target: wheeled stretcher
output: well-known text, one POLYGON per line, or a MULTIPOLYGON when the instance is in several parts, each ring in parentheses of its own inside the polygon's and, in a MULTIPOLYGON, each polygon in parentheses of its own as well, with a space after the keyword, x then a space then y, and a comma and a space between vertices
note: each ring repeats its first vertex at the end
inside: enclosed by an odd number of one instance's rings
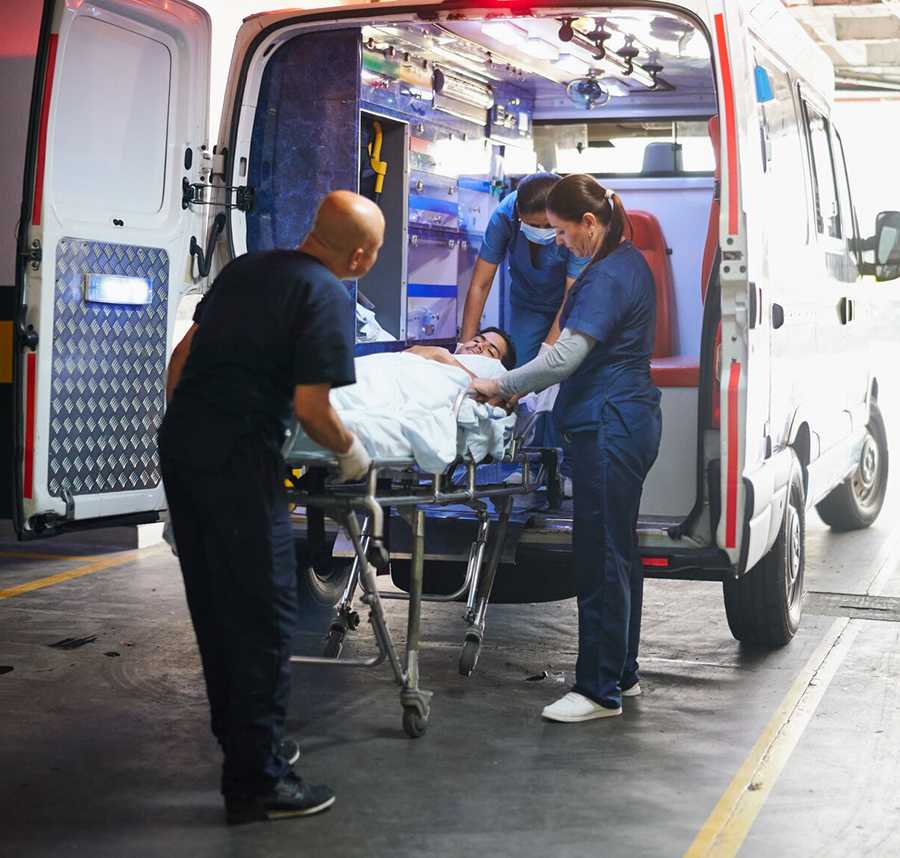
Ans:
POLYGON ((532 493, 541 485, 547 485, 552 504, 558 500, 557 450, 521 448, 516 437, 510 437, 502 462, 521 474, 521 482, 480 482, 479 462, 459 460, 440 473, 428 475, 417 468, 412 458, 374 461, 365 481, 355 485, 330 484, 327 476, 337 468, 337 460, 325 451, 312 451, 296 436, 285 446, 285 460, 291 469, 303 468, 306 472, 289 488, 290 501, 305 508, 309 526, 325 515, 335 519, 354 547, 351 570, 321 657, 292 656, 294 663, 373 668, 388 659, 401 692, 404 731, 412 738, 424 734, 429 718, 431 693, 419 687, 418 657, 422 601, 450 602, 466 595, 465 634, 459 664, 461 674, 470 675, 477 661, 485 628, 486 612, 502 552, 514 496, 532 493), (423 593, 426 506, 465 505, 476 512, 476 522, 463 583, 454 593, 435 595, 423 593), (376 573, 389 569, 390 557, 385 541, 385 522, 388 509, 394 509, 408 522, 412 535, 409 593, 378 591, 376 573), (370 658, 339 659, 345 634, 359 626, 360 618, 353 605, 357 589, 361 590, 361 601, 368 607, 378 653, 370 658), (401 660, 385 620, 383 605, 385 599, 405 600, 409 603, 405 658, 401 660), (488 503, 493 506, 497 517, 493 523, 488 503))

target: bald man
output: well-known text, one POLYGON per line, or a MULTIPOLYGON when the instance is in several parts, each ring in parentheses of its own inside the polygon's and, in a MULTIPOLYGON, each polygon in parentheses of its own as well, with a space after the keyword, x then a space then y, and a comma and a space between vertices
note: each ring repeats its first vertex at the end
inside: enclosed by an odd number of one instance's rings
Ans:
POLYGON ((284 469, 281 447, 292 411, 310 437, 337 455, 343 480, 362 479, 370 465, 366 452, 330 406, 329 389, 354 383, 354 325, 351 299, 341 280, 362 278, 375 262, 383 240, 384 219, 371 200, 340 190, 322 199, 311 231, 296 250, 278 250, 241 256, 225 267, 197 308, 192 326, 172 354, 167 385, 168 407, 158 435, 162 472, 189 608, 199 646, 211 713, 211 728, 224 753, 221 788, 229 824, 312 814, 328 808, 335 800, 329 787, 306 784, 292 768, 300 754, 296 742, 283 736, 290 689, 289 654, 296 623, 297 605, 293 536, 283 489, 284 469))

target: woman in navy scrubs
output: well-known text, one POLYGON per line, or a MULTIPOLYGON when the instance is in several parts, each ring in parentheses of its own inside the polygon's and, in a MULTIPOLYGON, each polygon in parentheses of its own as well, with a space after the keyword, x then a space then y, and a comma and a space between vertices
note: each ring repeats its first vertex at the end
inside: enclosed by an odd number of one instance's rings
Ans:
POLYGON ((547 194, 560 178, 553 173, 536 173, 521 179, 516 191, 506 197, 491 216, 473 273, 465 303, 460 338, 461 343, 470 340, 482 326, 481 317, 498 267, 506 257, 509 262, 511 318, 506 327, 511 334, 519 361, 526 362, 538 354, 542 343, 552 344, 559 335, 558 319, 565 296, 586 260, 576 258, 567 247, 556 242, 556 234, 547 220, 546 209, 547 194))
POLYGON ((571 441, 574 482, 574 554, 578 591, 579 647, 575 685, 569 693, 543 710, 543 717, 553 721, 576 722, 621 714, 621 697, 640 694, 637 659, 644 579, 635 533, 643 483, 657 455, 661 432, 660 393, 650 379, 650 360, 654 343, 656 306, 654 278, 643 257, 625 237, 627 217, 618 197, 588 175, 572 175, 558 182, 547 197, 547 218, 556 231, 556 241, 576 255, 592 257, 570 290, 560 321, 562 332, 552 348, 498 380, 474 380, 472 390, 482 398, 510 398, 562 382, 553 414, 559 428, 571 441))

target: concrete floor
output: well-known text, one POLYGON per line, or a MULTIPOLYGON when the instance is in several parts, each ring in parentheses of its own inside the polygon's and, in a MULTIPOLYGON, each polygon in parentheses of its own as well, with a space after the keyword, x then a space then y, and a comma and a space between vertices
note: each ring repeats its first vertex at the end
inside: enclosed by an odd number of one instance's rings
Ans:
MULTIPOLYGON (((477 852, 501 856, 680 856, 686 852, 835 619, 850 616, 855 637, 739 848, 714 854, 747 856, 896 856, 900 854, 900 532, 896 525, 900 477, 875 528, 857 534, 833 535, 813 516, 809 523, 806 613, 793 644, 771 654, 741 648, 728 633, 719 585, 656 581, 647 584, 642 665, 644 697, 626 701, 624 718, 581 725, 542 723, 539 710, 571 683, 576 643, 575 602, 491 607, 487 639, 475 674, 466 681, 456 671, 462 628, 460 605, 426 607, 421 670, 423 686, 436 692, 428 734, 415 742, 403 735, 398 694, 386 667, 362 672, 297 667, 289 727, 303 741, 303 776, 329 783, 339 795, 334 809, 316 818, 232 829, 224 826, 217 788, 219 758, 208 732, 201 676, 175 558, 163 547, 116 554, 116 546, 57 540, 34 544, 0 542, 0 589, 86 565, 85 556, 122 560, 121 565, 0 601, 0 666, 0 718, 0 855, 108 857, 177 856, 460 856, 477 852), (75 649, 51 648, 54 641, 97 636, 75 649), (550 679, 527 681, 548 668, 550 679)), ((402 638, 404 607, 390 604, 392 626, 402 638)), ((319 635, 312 631, 296 642, 299 650, 315 651, 319 635)))

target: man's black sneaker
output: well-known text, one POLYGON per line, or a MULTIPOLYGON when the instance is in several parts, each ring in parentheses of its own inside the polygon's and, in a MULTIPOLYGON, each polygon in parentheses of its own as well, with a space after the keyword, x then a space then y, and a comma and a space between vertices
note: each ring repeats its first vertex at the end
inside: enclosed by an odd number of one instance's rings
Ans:
POLYGON ((278 751, 278 755, 287 762, 290 767, 297 763, 301 755, 301 750, 299 744, 296 740, 290 738, 286 738, 279 744, 278 751))
POLYGON ((292 771, 274 785, 270 792, 257 796, 225 796, 226 816, 228 824, 238 824, 312 815, 328 809, 335 802, 335 795, 328 786, 307 784, 292 771))

